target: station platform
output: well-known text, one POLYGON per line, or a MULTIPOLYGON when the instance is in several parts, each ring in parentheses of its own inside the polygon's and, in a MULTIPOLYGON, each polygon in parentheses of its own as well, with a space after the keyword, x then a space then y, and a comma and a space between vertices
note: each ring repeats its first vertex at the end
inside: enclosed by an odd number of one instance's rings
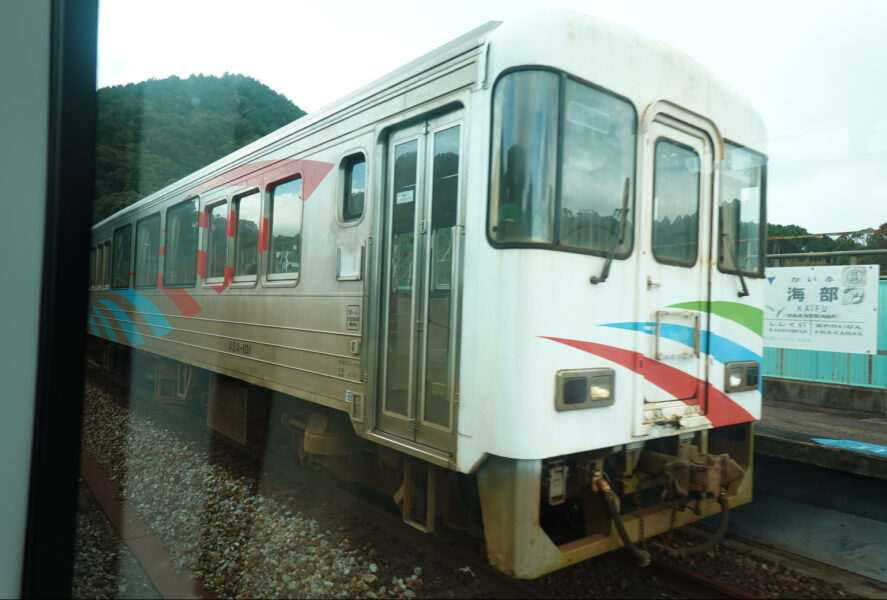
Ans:
POLYGON ((887 481, 887 416, 878 413, 850 411, 810 405, 765 400, 763 407, 763 419, 755 424, 755 454, 809 464, 887 481))
MULTIPOLYGON (((815 405, 781 402, 765 398, 762 419, 754 424, 755 454, 753 501, 730 512, 730 532, 887 584, 887 501, 887 415, 876 412, 858 412, 815 405)), ((715 528, 717 522, 710 518, 705 524, 715 528)))

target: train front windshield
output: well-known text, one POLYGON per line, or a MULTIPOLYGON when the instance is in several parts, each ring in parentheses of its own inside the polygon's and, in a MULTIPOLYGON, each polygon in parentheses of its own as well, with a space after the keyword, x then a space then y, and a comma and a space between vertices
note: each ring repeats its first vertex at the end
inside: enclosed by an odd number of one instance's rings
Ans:
POLYGON ((489 237, 496 246, 530 245, 604 255, 615 243, 617 256, 627 256, 632 246, 631 221, 633 198, 637 128, 637 115, 631 103, 608 92, 555 71, 526 69, 508 73, 497 81, 494 93, 489 237))
MULTIPOLYGON (((604 90, 552 70, 524 69, 507 73, 496 83, 493 100, 492 158, 488 236, 497 247, 532 246, 604 255, 614 246, 616 258, 628 256, 632 247, 634 178, 637 135, 637 114, 631 103, 604 90)), ((722 272, 763 277, 764 195, 767 157, 747 148, 726 141, 724 158, 720 169, 718 266, 722 272)))

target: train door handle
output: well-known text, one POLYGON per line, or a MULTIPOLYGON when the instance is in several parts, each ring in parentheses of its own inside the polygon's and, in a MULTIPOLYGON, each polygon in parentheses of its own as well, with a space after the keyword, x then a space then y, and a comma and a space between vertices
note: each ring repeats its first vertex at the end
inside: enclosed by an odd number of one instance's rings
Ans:
POLYGON ((701 344, 700 316, 697 312, 694 316, 694 356, 698 358, 700 356, 701 344))

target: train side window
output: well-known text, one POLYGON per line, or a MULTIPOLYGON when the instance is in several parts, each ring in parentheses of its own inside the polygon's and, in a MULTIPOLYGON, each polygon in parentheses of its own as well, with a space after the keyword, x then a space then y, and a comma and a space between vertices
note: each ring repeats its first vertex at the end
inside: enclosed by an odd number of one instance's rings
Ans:
POLYGON ((136 226, 136 242, 134 288, 155 288, 157 284, 157 277, 159 270, 160 224, 160 217, 159 213, 150 216, 139 221, 136 226))
POLYGON ((236 198, 234 202, 237 215, 235 239, 235 254, 234 277, 244 276, 248 279, 255 278, 257 271, 260 206, 260 193, 256 191, 247 195, 236 198))
POLYGON ((766 187, 766 156, 732 143, 725 142, 725 157, 720 166, 719 204, 718 219, 719 236, 718 267, 722 272, 742 274, 753 277, 762 277, 764 272, 765 223, 763 218, 766 187))
POLYGON ((298 279, 301 261, 300 250, 303 205, 302 198, 302 178, 283 183, 272 188, 271 193, 270 238, 270 246, 268 254, 268 280, 289 279, 298 279))
POLYGON ((105 284, 104 277, 104 244, 101 244, 95 247, 94 272, 92 279, 93 283, 93 287, 97 288, 101 287, 105 284))
POLYGON ((106 260, 105 251, 105 243, 97 245, 96 250, 95 267, 96 271, 94 281, 94 286, 98 288, 106 286, 105 265, 106 260))
POLYGON ((652 248, 655 258, 660 262, 688 266, 695 264, 698 252, 700 186, 701 160, 692 148, 661 137, 656 143, 655 151, 652 248))
POLYGON ((115 230, 113 236, 112 272, 111 283, 111 288, 119 289, 129 287, 130 281, 130 273, 132 238, 132 225, 126 225, 115 230))
POLYGON ((107 288, 109 284, 109 272, 110 266, 111 246, 110 241, 106 241, 102 246, 101 259, 101 274, 100 287, 107 288))
POLYGON ((96 274, 97 276, 96 262, 98 254, 98 249, 94 247, 90 249, 90 263, 89 284, 90 288, 94 288, 96 285, 96 274))
POLYGON ((363 154, 359 153, 345 158, 343 162, 344 168, 344 190, 342 210, 342 218, 343 222, 359 221, 364 211, 366 188, 366 160, 363 154))
POLYGON ((186 287, 193 286, 196 281, 196 261, 198 242, 198 224, 197 203, 195 199, 190 199, 168 209, 166 215, 166 231, 164 257, 163 283, 165 287, 186 287))
POLYGON ((228 206, 226 202, 207 208, 208 220, 208 230, 206 279, 220 279, 224 277, 227 261, 228 239, 227 231, 228 221, 228 206))
POLYGON ((558 113, 561 76, 552 71, 520 71, 504 76, 496 85, 494 94, 492 138, 494 146, 491 179, 491 201, 490 238, 497 243, 529 243, 554 244, 554 221, 555 213, 554 200, 557 176, 557 160, 545 159, 557 152, 558 113))

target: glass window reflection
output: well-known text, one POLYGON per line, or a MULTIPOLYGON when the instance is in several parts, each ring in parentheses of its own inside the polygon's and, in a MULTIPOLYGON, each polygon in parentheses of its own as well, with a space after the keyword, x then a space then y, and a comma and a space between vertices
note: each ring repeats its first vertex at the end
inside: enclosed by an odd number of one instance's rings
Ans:
POLYGON ((113 237, 113 264, 111 288, 124 288, 129 287, 130 277, 131 246, 132 238, 132 225, 127 225, 116 230, 113 237))
POLYGON ((614 244, 617 255, 625 255, 632 246, 630 210, 632 206, 636 135, 636 112, 630 103, 605 91, 553 71, 523 70, 507 74, 497 84, 494 92, 489 236, 493 243, 554 245, 559 249, 606 254, 614 244))
MULTIPOLYGON (((567 80, 566 89, 561 189, 560 242, 565 245, 605 251, 615 242, 614 236, 620 231, 621 212, 626 188, 626 180, 632 177, 635 161, 634 112, 630 105, 597 89, 567 80)), ((626 235, 617 250, 624 251, 631 247, 631 227, 625 226, 626 235)))
POLYGON ((652 241, 654 256, 661 262, 689 265, 695 264, 698 251, 698 236, 700 173, 701 163, 699 157, 693 149, 665 138, 656 141, 654 175, 654 217, 652 241))
POLYGON ((280 278, 292 279, 297 277, 300 269, 300 245, 303 207, 302 198, 302 179, 296 179, 277 186, 272 190, 271 213, 271 244, 269 256, 269 275, 278 275, 273 279, 280 278))
POLYGON ((235 262, 234 271, 234 276, 255 276, 257 272, 259 221, 259 192, 254 193, 240 198, 235 201, 237 209, 237 221, 235 262))
POLYGON ((196 200, 189 200, 170 208, 167 213, 165 251, 164 256, 164 287, 177 287, 194 286, 196 279, 196 253, 198 245, 198 225, 196 200))
POLYGON ((208 209, 209 215, 208 232, 207 267, 206 278, 211 279, 220 279, 224 277, 225 269, 227 262, 227 246, 228 242, 227 231, 227 217, 228 207, 226 202, 214 206, 208 209))
POLYGON ((553 213, 557 163, 547 158, 556 155, 557 139, 557 108, 559 101, 559 75, 548 71, 520 71, 504 77, 496 86, 493 105, 493 152, 490 231, 491 238, 498 242, 525 242, 554 243, 553 213))
POLYGON ((345 193, 343 201, 343 220, 346 222, 358 220, 363 215, 365 201, 366 189, 366 160, 362 155, 349 158, 346 162, 345 187, 345 193))
POLYGON ((156 214, 139 221, 137 225, 136 261, 135 270, 135 287, 156 287, 159 261, 160 215, 156 214))
POLYGON ((753 276, 763 276, 762 235, 762 211, 766 158, 762 155, 730 143, 725 143, 725 159, 721 164, 719 198, 719 223, 720 237, 718 263, 720 270, 728 272, 739 272, 753 276))

